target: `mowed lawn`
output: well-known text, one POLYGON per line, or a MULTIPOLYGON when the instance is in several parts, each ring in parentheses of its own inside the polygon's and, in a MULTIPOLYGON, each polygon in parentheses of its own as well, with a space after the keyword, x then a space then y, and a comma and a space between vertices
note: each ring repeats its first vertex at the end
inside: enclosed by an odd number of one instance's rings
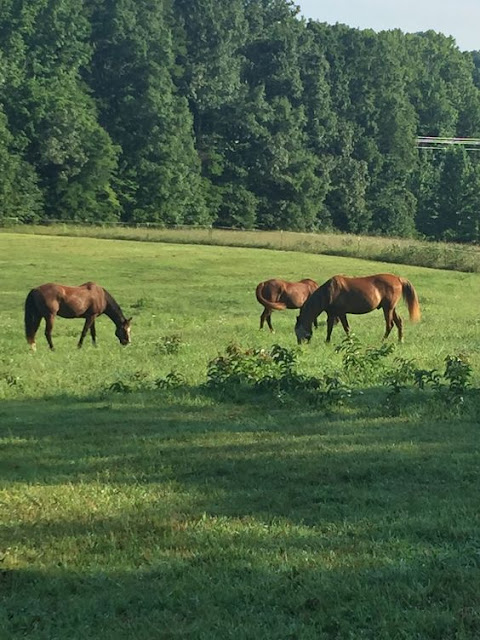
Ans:
MULTIPOLYGON (((472 639, 480 637, 480 428, 478 412, 453 411, 419 392, 405 392, 405 406, 396 414, 386 410, 387 389, 363 381, 350 401, 328 410, 251 395, 239 403, 214 397, 205 390, 207 363, 233 342, 244 348, 280 345, 297 350, 293 329, 296 311, 273 313, 274 336, 258 330, 261 308, 254 297, 257 282, 272 277, 323 281, 337 272, 354 276, 389 271, 409 278, 418 291, 423 316, 419 325, 408 324, 405 304, 398 306, 405 323, 405 342, 391 355, 414 361, 420 367, 443 370, 445 356, 461 354, 472 364, 473 397, 480 385, 480 275, 427 269, 292 252, 27 235, 0 233, 0 639, 136 639, 168 638, 217 639, 472 639), (30 288, 49 280, 76 285, 91 279, 106 287, 133 320, 132 345, 122 349, 107 316, 97 320, 97 350, 86 340, 82 351, 75 348, 83 321, 58 319, 53 334, 55 353, 48 350, 41 326, 36 354, 29 353, 23 330, 23 302, 30 288), (155 381, 174 371, 185 380, 179 389, 157 388, 155 381), (174 339, 180 345, 176 354, 164 347, 174 339)), ((325 327, 324 317, 310 344, 298 350, 299 370, 314 376, 340 369, 341 354, 334 352, 344 333, 336 326, 331 346, 324 345, 325 327)), ((350 316, 351 327, 363 345, 379 346, 384 330, 383 314, 377 311, 365 316, 350 316)))

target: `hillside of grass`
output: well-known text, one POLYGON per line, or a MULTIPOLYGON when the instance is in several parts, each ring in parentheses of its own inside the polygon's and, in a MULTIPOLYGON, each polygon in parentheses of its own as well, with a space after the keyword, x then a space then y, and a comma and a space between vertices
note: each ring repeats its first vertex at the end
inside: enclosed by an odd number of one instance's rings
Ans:
POLYGON ((480 247, 472 244, 460 244, 374 236, 360 236, 348 234, 302 233, 283 231, 255 231, 195 227, 173 228, 161 228, 150 226, 129 227, 117 225, 93 225, 57 224, 39 225, 17 225, 13 228, 3 227, 0 231, 41 235, 51 235, 156 242, 271 249, 379 261, 389 264, 397 264, 480 273, 480 247))
POLYGON ((39 639, 266 638, 337 639, 471 639, 480 635, 478 592, 480 569, 478 535, 480 337, 480 275, 301 252, 2 232, 0 236, 2 283, 0 290, 0 463, 2 470, 0 525, 1 570, 0 637, 39 639), (309 346, 297 348, 293 328, 296 311, 273 313, 274 335, 258 329, 262 309, 255 299, 255 284, 269 277, 323 281, 335 273, 359 275, 388 271, 410 278, 419 295, 423 321, 410 325, 403 302, 398 308, 405 321, 405 344, 398 345, 391 334, 392 351, 372 365, 372 354, 382 348, 383 313, 349 317, 357 342, 346 349, 341 327, 335 327, 331 346, 326 346, 324 317, 309 346), (97 350, 86 340, 82 351, 75 348, 83 321, 57 318, 53 335, 56 350, 50 353, 40 327, 37 353, 30 353, 23 334, 23 303, 30 288, 48 281, 76 285, 92 279, 108 289, 133 321, 132 346, 121 348, 108 317, 97 320, 97 350), (239 365, 255 375, 275 344, 296 359, 295 380, 341 380, 343 387, 305 394, 301 387, 239 386, 226 377, 224 387, 212 389, 207 383, 208 364, 225 355, 234 343, 239 365), (459 394, 449 392, 443 375, 447 356, 469 364, 469 386, 459 394), (398 376, 408 362, 417 370, 438 372, 442 388, 421 389, 398 376))

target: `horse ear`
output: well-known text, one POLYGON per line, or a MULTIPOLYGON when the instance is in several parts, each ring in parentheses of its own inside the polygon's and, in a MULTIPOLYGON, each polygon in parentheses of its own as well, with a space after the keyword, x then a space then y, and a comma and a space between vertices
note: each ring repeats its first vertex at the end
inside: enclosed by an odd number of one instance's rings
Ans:
POLYGON ((131 317, 127 319, 126 322, 129 326, 130 325, 133 318, 134 317, 131 317))

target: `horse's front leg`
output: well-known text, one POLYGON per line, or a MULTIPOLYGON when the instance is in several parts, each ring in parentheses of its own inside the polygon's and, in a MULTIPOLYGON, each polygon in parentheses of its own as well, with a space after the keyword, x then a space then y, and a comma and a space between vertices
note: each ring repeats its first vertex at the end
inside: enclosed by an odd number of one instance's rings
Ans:
POLYGON ((339 316, 339 318, 342 324, 344 330, 347 336, 349 335, 350 329, 348 321, 346 315, 341 315, 343 316, 339 316))
POLYGON ((93 320, 94 322, 94 316, 90 316, 86 318, 84 326, 82 330, 78 344, 78 348, 81 348, 84 340, 88 331, 91 327, 93 320))
POLYGON ((51 350, 54 350, 54 346, 52 340, 52 333, 55 319, 55 315, 51 314, 51 315, 47 316, 45 320, 46 320, 45 336, 49 346, 51 350))
POLYGON ((95 347, 97 346, 96 341, 96 334, 95 317, 91 323, 90 330, 92 342, 95 347))
POLYGON ((336 316, 328 314, 327 317, 327 333, 326 342, 329 343, 330 341, 333 328, 336 322, 336 316))

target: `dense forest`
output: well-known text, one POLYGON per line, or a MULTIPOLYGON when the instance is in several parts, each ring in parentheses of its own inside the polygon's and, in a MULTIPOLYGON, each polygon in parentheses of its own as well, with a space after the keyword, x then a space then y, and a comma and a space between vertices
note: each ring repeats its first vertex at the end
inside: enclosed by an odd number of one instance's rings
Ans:
POLYGON ((417 136, 480 137, 480 53, 460 51, 453 39, 432 31, 409 35, 397 30, 378 33, 301 19, 290 0, 2 0, 0 15, 0 222, 12 217, 27 222, 49 219, 93 221, 155 222, 165 224, 201 224, 245 228, 340 231, 408 236, 413 235, 470 242, 480 241, 480 155, 457 144, 438 150, 417 148, 417 136))

